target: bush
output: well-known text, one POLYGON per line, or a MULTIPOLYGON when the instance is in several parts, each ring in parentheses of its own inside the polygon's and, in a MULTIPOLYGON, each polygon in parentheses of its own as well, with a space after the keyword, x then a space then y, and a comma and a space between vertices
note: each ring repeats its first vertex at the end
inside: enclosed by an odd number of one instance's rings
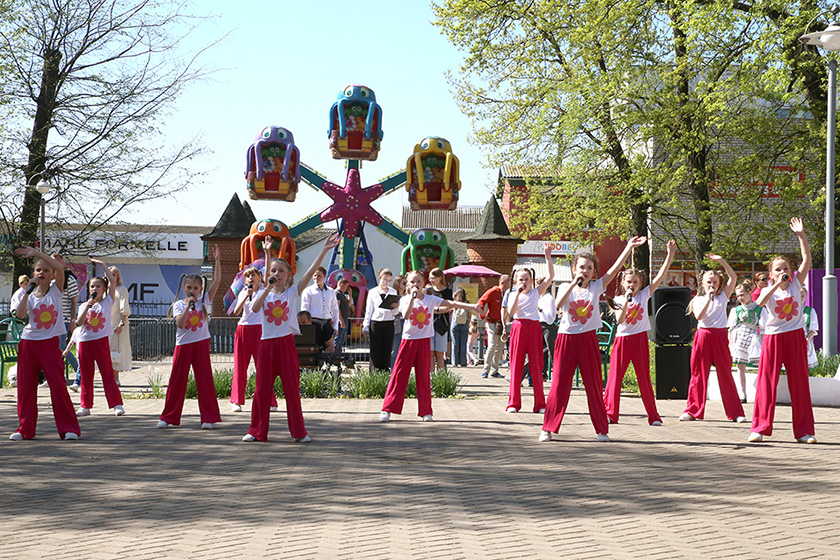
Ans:
POLYGON ((809 375, 816 377, 834 377, 840 365, 840 355, 836 355, 825 357, 821 351, 817 351, 818 365, 809 370, 809 375))
POLYGON ((390 377, 390 372, 386 370, 377 370, 357 369, 352 375, 345 378, 345 392, 347 396, 355 398, 384 398, 387 388, 388 381, 390 377))
POLYGON ((300 393, 302 397, 309 398, 335 397, 339 395, 341 391, 341 379, 337 374, 327 369, 307 369, 301 371, 300 384, 300 393))
POLYGON ((458 392, 461 380, 461 376, 453 371, 448 369, 438 369, 433 372, 431 376, 431 388, 433 397, 440 398, 447 398, 455 396, 458 392))

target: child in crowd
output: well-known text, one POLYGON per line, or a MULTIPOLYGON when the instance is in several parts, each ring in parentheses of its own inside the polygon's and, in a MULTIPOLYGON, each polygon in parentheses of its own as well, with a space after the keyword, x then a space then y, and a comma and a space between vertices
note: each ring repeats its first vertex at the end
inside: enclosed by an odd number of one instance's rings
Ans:
POLYGON ((812 307, 804 305, 807 300, 807 289, 803 287, 800 292, 803 309, 803 313, 805 317, 805 322, 804 331, 806 335, 807 347, 807 360, 809 370, 818 365, 818 360, 813 340, 819 331, 819 320, 816 312, 812 307))
POLYGON ((509 399, 505 412, 512 413, 520 412, 521 404, 521 385, 523 377, 526 355, 528 360, 534 394, 533 413, 544 413, 546 405, 542 379, 543 353, 542 345, 543 341, 539 312, 539 300, 551 287, 554 275, 554 266, 551 259, 551 248, 545 243, 544 252, 548 274, 538 286, 534 287, 534 279, 531 270, 519 270, 514 275, 514 285, 507 308, 509 314, 513 320, 510 336, 510 378, 509 399))
POLYGON ((88 300, 80 307, 74 332, 81 331, 78 337, 78 348, 81 378, 80 406, 76 413, 78 417, 90 415, 94 400, 93 382, 95 365, 98 367, 108 405, 118 417, 125 414, 121 393, 116 383, 110 349, 109 338, 113 331, 111 316, 116 290, 115 277, 102 261, 89 258, 94 266, 93 275, 97 265, 102 266, 105 277, 91 277, 87 284, 88 300))
POLYGON ((470 321, 469 333, 467 341, 467 355, 468 359, 467 366, 474 366, 477 364, 476 345, 479 336, 478 317, 473 316, 470 321))
POLYGON ((192 368, 196 385, 201 422, 201 429, 214 429, 214 424, 221 421, 210 359, 209 306, 217 291, 221 278, 220 251, 217 245, 213 246, 213 255, 215 263, 213 280, 209 288, 204 289, 205 280, 202 276, 195 274, 186 275, 181 278, 176 296, 180 294, 182 282, 186 298, 174 302, 169 311, 174 315, 177 327, 175 352, 169 382, 166 393, 164 409, 157 424, 157 428, 166 428, 179 425, 183 408, 190 367, 192 368))
POLYGON ((746 375, 746 367, 756 365, 760 353, 761 341, 759 330, 760 317, 762 309, 756 305, 751 296, 751 285, 745 282, 735 287, 735 295, 739 304, 730 311, 727 326, 729 334, 729 343, 730 353, 739 373, 738 388, 742 404, 747 402, 746 375))
POLYGON ((402 339, 395 364, 390 377, 379 421, 388 422, 392 413, 401 415, 411 369, 414 365, 418 403, 418 414, 425 422, 433 421, 431 398, 431 348, 430 339, 434 336, 433 315, 436 309, 443 312, 453 309, 476 310, 476 305, 445 300, 435 295, 429 295, 424 292, 425 279, 422 273, 413 270, 407 277, 408 293, 401 299, 399 309, 405 320, 402 339))
POLYGON ((781 368, 785 367, 791 400, 792 422, 794 437, 800 443, 816 443, 814 419, 809 388, 806 338, 803 331, 805 323, 800 292, 807 279, 811 264, 811 252, 801 219, 795 217, 790 220, 790 228, 798 238, 802 261, 795 275, 789 260, 783 256, 774 257, 769 264, 769 275, 773 285, 763 289, 756 303, 765 308, 767 317, 759 362, 753 418, 749 442, 761 442, 765 436, 772 436, 776 399, 776 391, 781 368))
POLYGON ((560 290, 556 308, 563 311, 555 345, 552 385, 547 401, 543 427, 539 437, 540 442, 550 442, 552 434, 559 431, 569 400, 575 370, 579 367, 586 391, 590 416, 599 441, 609 441, 607 417, 602 392, 601 360, 596 331, 601 325, 599 310, 600 295, 614 278, 635 247, 643 245, 647 238, 637 236, 630 239, 619 257, 602 278, 596 279, 598 268, 597 258, 592 253, 577 253, 572 261, 574 277, 570 284, 560 290))
MULTIPOLYGON (((431 347, 433 355, 433 363, 432 365, 434 369, 446 369, 446 355, 450 347, 450 339, 451 317, 450 311, 448 308, 446 311, 436 310, 433 321, 434 336, 431 341, 431 347)), ((430 285, 427 288, 427 292, 443 300, 453 300, 453 291, 447 284, 445 275, 440 268, 433 268, 429 273, 429 281, 430 285)))
MULTIPOLYGON (((293 335, 300 334, 298 320, 294 313, 297 300, 306 288, 328 251, 337 246, 340 238, 339 233, 328 237, 317 257, 304 273, 296 286, 291 283, 293 276, 290 264, 283 259, 268 259, 264 273, 264 282, 267 287, 256 297, 251 305, 252 312, 260 314, 262 323, 261 346, 256 358, 256 387, 252 405, 251 425, 242 442, 267 441, 270 412, 269 406, 270 396, 274 394, 275 379, 279 376, 284 390, 288 427, 295 442, 306 443, 311 441, 304 424, 300 396, 300 366, 293 335)), ((267 236, 263 242, 265 254, 269 256, 273 240, 267 236)))
POLYGON ((78 440, 80 429, 63 375, 64 365, 59 344, 59 335, 67 332, 62 314, 62 287, 64 283, 64 266, 53 258, 31 247, 23 247, 14 251, 25 258, 36 258, 31 282, 15 310, 16 317, 22 319, 28 315, 30 320, 23 330, 18 348, 18 362, 17 389, 19 426, 9 439, 14 440, 31 439, 35 437, 38 412, 37 398, 38 372, 43 371, 49 385, 52 408, 59 437, 66 440, 78 440))
POLYGON ((767 272, 754 272, 752 283, 755 285, 752 289, 751 297, 752 301, 756 301, 758 298, 762 289, 766 288, 768 286, 768 282, 769 276, 767 272))
POLYGON ((687 307, 687 314, 693 313, 698 322, 698 328, 695 334, 690 359, 690 378, 686 411, 679 417, 679 421, 691 421, 704 418, 708 380, 712 364, 715 365, 722 400, 727 419, 739 423, 746 422, 744 412, 732 374, 732 359, 729 349, 726 327, 727 321, 726 309, 737 280, 734 270, 720 255, 706 254, 707 258, 720 264, 727 273, 728 279, 725 285, 720 271, 708 270, 703 274, 700 290, 687 307))
POLYGON ((30 279, 28 275, 20 275, 18 279, 18 288, 11 297, 9 309, 11 315, 15 315, 15 312, 23 297, 30 283, 30 279))
POLYGON ((620 397, 623 378, 630 363, 633 363, 642 400, 651 426, 659 426, 663 423, 657 411, 650 373, 650 359, 647 333, 651 328, 647 310, 650 297, 663 281, 676 253, 676 242, 670 239, 666 247, 666 257, 658 274, 647 287, 642 287, 644 280, 644 272, 634 268, 627 269, 621 273, 619 283, 624 295, 617 296, 614 301, 618 308, 616 318, 618 324, 611 356, 608 380, 604 396, 605 407, 610 423, 617 423, 619 418, 620 397))

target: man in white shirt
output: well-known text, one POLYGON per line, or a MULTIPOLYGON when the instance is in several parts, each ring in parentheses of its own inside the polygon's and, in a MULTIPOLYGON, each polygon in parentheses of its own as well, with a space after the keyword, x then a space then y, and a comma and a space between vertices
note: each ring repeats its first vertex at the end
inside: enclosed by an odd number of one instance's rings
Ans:
POLYGON ((319 267, 313 275, 313 283, 301 293, 301 310, 309 312, 312 318, 312 322, 316 327, 316 343, 326 351, 331 353, 334 349, 334 340, 339 328, 340 318, 339 306, 334 291, 325 285, 326 271, 325 267, 319 267))

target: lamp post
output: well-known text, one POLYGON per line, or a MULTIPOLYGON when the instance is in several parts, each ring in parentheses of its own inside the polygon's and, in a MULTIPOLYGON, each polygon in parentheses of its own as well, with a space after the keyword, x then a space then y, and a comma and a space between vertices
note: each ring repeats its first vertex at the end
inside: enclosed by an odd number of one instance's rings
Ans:
POLYGON ((35 190, 41 195, 40 204, 40 225, 39 248, 41 251, 45 251, 45 203, 46 205, 45 195, 50 192, 51 186, 47 181, 40 180, 35 187, 35 190))
MULTIPOLYGON (((837 342, 837 303, 837 279, 834 273, 835 174, 836 89, 837 65, 836 60, 830 60, 828 68, 827 151, 826 172, 826 200, 825 223, 826 236, 825 245, 825 274, 822 285, 823 295, 822 313, 824 325, 823 352, 825 356, 836 355, 838 351, 837 342)), ((830 51, 840 51, 840 22, 836 19, 840 11, 840 7, 834 7, 818 15, 809 22, 805 30, 818 18, 829 13, 833 15, 833 20, 825 30, 804 35, 799 39, 804 45, 821 46, 830 51)))

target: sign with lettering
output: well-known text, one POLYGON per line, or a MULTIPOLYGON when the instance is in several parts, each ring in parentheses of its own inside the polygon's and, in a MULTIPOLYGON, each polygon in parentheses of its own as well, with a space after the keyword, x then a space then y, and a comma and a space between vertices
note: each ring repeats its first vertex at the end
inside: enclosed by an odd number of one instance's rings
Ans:
POLYGON ((527 241, 519 246, 517 250, 517 255, 543 255, 545 245, 550 246, 552 256, 557 257, 565 256, 569 257, 580 251, 592 251, 592 244, 570 241, 541 240, 543 241, 527 241))
POLYGON ((45 239, 46 252, 57 252, 69 255, 83 255, 104 256, 120 258, 194 259, 203 260, 203 241, 198 233, 111 232, 96 232, 83 238, 72 232, 49 232, 45 239))

